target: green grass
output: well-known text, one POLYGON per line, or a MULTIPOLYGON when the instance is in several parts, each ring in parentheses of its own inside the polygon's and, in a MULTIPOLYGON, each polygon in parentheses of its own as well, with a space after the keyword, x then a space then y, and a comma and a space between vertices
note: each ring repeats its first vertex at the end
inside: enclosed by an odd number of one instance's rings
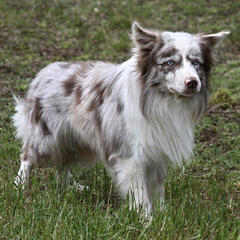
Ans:
POLYGON ((182 0, 150 1, 137 0, 123 1, 116 0, 88 1, 81 0, 55 1, 2 0, 0 4, 0 202, 0 239, 153 239, 207 239, 240 240, 240 67, 240 27, 239 2, 223 0, 201 1, 182 0), (90 187, 90 192, 79 193, 70 188, 64 189, 56 183, 54 171, 47 169, 35 172, 29 189, 23 191, 14 189, 13 181, 19 166, 20 142, 15 139, 11 118, 14 112, 13 107, 12 93, 24 96, 29 82, 40 69, 49 63, 57 60, 96 59, 119 62, 128 58, 131 43, 128 34, 133 20, 137 20, 146 26, 166 30, 179 30, 210 33, 228 28, 232 33, 220 47, 218 53, 219 61, 211 76, 212 96, 209 112, 199 124, 196 130, 196 141, 195 156, 191 164, 181 169, 169 169, 166 185, 166 211, 157 211, 151 223, 143 219, 134 211, 129 211, 126 202, 120 200, 106 171, 99 165, 91 170, 80 173, 80 169, 73 169, 76 179, 90 187))

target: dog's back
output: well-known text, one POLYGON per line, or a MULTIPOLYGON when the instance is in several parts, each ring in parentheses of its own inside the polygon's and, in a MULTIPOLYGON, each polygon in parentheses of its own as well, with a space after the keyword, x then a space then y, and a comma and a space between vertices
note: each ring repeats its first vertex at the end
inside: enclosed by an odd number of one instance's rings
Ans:
MULTIPOLYGON (((17 131, 17 136, 23 140, 23 152, 35 151, 34 163, 38 164, 40 161, 43 165, 45 161, 54 161, 54 164, 69 164, 73 159, 69 155, 70 151, 79 152, 79 148, 87 146, 96 151, 103 157, 108 155, 107 151, 117 146, 108 144, 104 131, 104 125, 117 113, 122 112, 123 104, 114 87, 118 84, 119 73, 116 65, 100 62, 80 62, 57 62, 49 65, 40 72, 30 85, 26 98, 23 100, 16 98, 16 113, 13 118, 17 131), (64 151, 68 153, 68 156, 63 156, 64 151), (105 143, 105 148, 98 143, 105 143)), ((117 129, 115 123, 119 120, 115 115, 115 120, 109 125, 110 129, 115 127, 114 136, 121 135, 121 122, 117 123, 117 129)), ((122 140, 114 140, 108 134, 109 142, 115 141, 115 145, 122 140)))

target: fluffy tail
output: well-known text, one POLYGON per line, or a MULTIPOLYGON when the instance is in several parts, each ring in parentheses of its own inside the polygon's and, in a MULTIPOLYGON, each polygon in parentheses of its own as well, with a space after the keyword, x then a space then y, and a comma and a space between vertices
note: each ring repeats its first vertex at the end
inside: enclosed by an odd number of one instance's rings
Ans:
POLYGON ((14 114, 12 118, 14 125, 16 128, 16 136, 24 141, 28 136, 30 134, 30 130, 29 117, 30 109, 28 109, 27 104, 25 100, 17 96, 13 95, 13 97, 15 101, 15 109, 16 113, 14 114))

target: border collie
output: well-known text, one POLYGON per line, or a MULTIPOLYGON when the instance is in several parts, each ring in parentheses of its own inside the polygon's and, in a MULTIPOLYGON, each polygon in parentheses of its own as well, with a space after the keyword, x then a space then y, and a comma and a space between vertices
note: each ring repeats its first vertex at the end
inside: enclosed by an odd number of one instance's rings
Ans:
POLYGON ((129 192, 130 206, 136 208, 143 206, 147 215, 151 212, 154 196, 162 203, 164 198, 164 181, 166 174, 166 169, 169 164, 181 165, 185 161, 189 161, 191 157, 194 143, 193 128, 206 111, 209 93, 208 86, 208 80, 212 63, 212 55, 214 47, 229 34, 229 30, 209 35, 199 34, 191 34, 184 32, 171 32, 146 29, 134 21, 132 28, 133 53, 131 58, 121 64, 116 64, 97 61, 55 62, 42 69, 31 83, 25 99, 16 98, 16 112, 13 119, 17 132, 17 137, 21 139, 23 143, 21 158, 21 165, 15 181, 17 185, 24 185, 28 182, 31 170, 36 166, 43 167, 55 167, 61 181, 68 182, 71 177, 69 169, 73 163, 78 163, 84 166, 92 166, 96 159, 101 159, 111 175, 122 197, 126 198, 129 192))

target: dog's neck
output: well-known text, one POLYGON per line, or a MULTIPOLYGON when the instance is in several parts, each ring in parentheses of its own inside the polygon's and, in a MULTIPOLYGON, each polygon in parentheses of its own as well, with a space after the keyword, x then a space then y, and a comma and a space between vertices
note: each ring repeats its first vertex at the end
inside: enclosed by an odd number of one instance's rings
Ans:
POLYGON ((146 152, 154 158, 164 157, 167 156, 173 162, 180 165, 183 160, 190 160, 194 143, 194 139, 193 130, 198 120, 202 116, 206 109, 207 96, 200 94, 193 97, 186 98, 175 95, 169 95, 165 96, 154 94, 150 97, 145 107, 145 114, 142 112, 141 107, 142 87, 139 78, 139 74, 136 69, 136 59, 134 57, 122 64, 125 68, 127 78, 123 78, 125 88, 123 92, 124 95, 130 104, 126 106, 125 116, 131 130, 138 142, 134 144, 143 146, 146 152))

